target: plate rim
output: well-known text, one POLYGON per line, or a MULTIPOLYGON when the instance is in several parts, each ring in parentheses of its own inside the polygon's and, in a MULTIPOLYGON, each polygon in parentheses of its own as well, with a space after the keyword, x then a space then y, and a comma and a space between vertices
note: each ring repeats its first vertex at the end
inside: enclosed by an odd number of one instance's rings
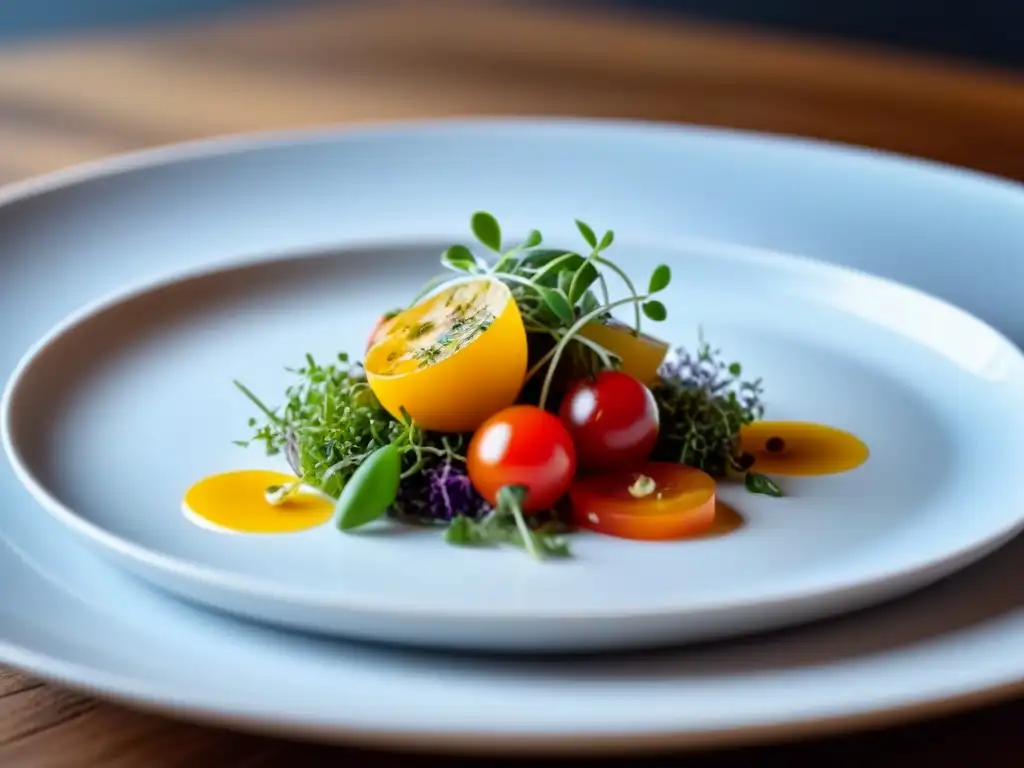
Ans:
POLYGON ((194 698, 171 691, 167 686, 147 685, 127 675, 98 672, 81 663, 61 660, 0 638, 0 661, 47 682, 151 714, 180 719, 184 711, 186 722, 227 728, 254 735, 287 738, 334 745, 378 747, 403 752, 480 756, 498 751, 507 756, 596 756, 609 753, 617 755, 657 753, 668 750, 698 751, 707 749, 763 746, 905 726, 990 705, 1007 703, 1024 693, 1024 679, 972 689, 940 697, 917 696, 911 701, 886 707, 865 708, 848 714, 797 717, 775 723, 706 729, 593 734, 588 732, 568 733, 561 731, 523 735, 498 732, 463 732, 354 727, 315 724, 301 719, 271 718, 260 713, 228 713, 215 704, 194 702, 194 698))
MULTIPOLYGON (((40 506, 88 543, 135 565, 239 595, 299 602, 309 607, 338 609, 377 617, 463 620, 557 622, 652 619, 680 609, 660 604, 637 611, 575 611, 491 609, 456 610, 421 607, 399 601, 375 602, 279 588, 273 584, 150 550, 93 524, 54 497, 32 473, 17 448, 12 432, 11 413, 20 380, 47 347, 66 333, 126 301, 194 279, 309 257, 308 249, 276 253, 244 253, 165 273, 121 286, 77 308, 51 326, 19 359, 0 393, 0 444, 17 478, 40 506)), ((232 135, 168 145, 94 161, 0 189, 0 208, 37 195, 123 173, 224 155, 302 144, 343 142, 470 130, 488 126, 494 130, 564 130, 633 131, 718 137, 741 143, 765 141, 816 151, 850 153, 876 157, 876 162, 892 163, 876 150, 739 130, 695 127, 630 120, 477 117, 384 122, 343 126, 323 126, 232 135)), ((895 290, 918 304, 929 305, 958 322, 974 323, 1001 343, 1024 370, 1024 351, 998 329, 956 305, 920 289, 883 276, 799 254, 741 244, 697 238, 628 238, 640 248, 645 242, 665 250, 683 251, 699 245, 777 267, 789 267, 806 276, 834 275, 869 287, 895 290)), ((918 562, 915 566, 893 568, 870 578, 838 583, 827 581, 807 589, 708 603, 699 601, 687 606, 687 612, 714 614, 811 601, 842 592, 868 590, 894 578, 914 582, 937 568, 949 575, 1005 543, 1024 528, 1024 510, 1014 520, 963 547, 918 562)), ((407 231, 396 237, 340 238, 331 248, 396 247, 436 239, 436 235, 407 231)), ((910 158, 912 162, 927 168, 942 165, 910 158)), ((966 175, 989 180, 985 175, 966 170, 966 175)))
MULTIPOLYGON (((138 567, 156 571, 162 580, 169 576, 238 595, 383 618, 503 622, 574 622, 650 620, 681 612, 678 605, 660 603, 641 609, 622 610, 503 607, 494 604, 484 609, 425 608, 408 599, 364 600, 355 595, 341 596, 282 587, 269 580, 254 578, 159 552, 109 531, 81 515, 54 496, 34 474, 19 450, 12 426, 12 416, 23 379, 47 348, 66 334, 129 301, 195 280, 312 257, 305 249, 277 254, 243 254, 129 283, 83 305, 52 325, 20 358, 0 393, 0 445, 19 482, 28 490, 35 502, 64 526, 106 556, 113 555, 138 573, 138 567)), ((934 580, 933 571, 941 571, 939 578, 956 572, 1006 543, 1024 529, 1024 509, 1012 520, 963 546, 914 561, 913 566, 895 566, 868 578, 853 578, 846 581, 820 580, 812 587, 797 589, 784 587, 753 597, 734 597, 726 601, 694 601, 684 608, 686 614, 725 615, 742 610, 799 605, 850 592, 862 593, 894 580, 911 583, 910 591, 934 580)), ((930 306, 959 323, 970 323, 999 342, 1013 358, 1017 370, 1024 371, 1024 352, 999 330, 952 303, 897 281, 802 255, 696 238, 676 238, 676 242, 630 237, 630 244, 640 248, 646 244, 665 250, 702 246, 781 269, 797 272, 806 279, 834 276, 876 289, 895 290, 917 305, 930 306)), ((423 242, 420 235, 402 235, 391 239, 371 238, 360 241, 363 246, 389 249, 423 242)), ((358 246, 354 240, 344 239, 333 247, 351 251, 358 246)))
MULTIPOLYGON (((652 735, 648 746, 645 736, 625 735, 615 743, 606 743, 599 737, 586 736, 586 743, 567 743, 565 752, 585 752, 591 744, 597 751, 704 747, 719 744, 724 740, 740 745, 770 739, 787 740, 809 735, 826 735, 849 729, 861 729, 912 721, 1010 698, 1024 690, 1024 676, 996 683, 982 679, 963 692, 937 696, 913 692, 910 701, 887 708, 872 707, 848 714, 817 718, 794 718, 766 728, 744 726, 719 731, 681 731, 652 735)), ((295 736, 318 737, 312 729, 277 720, 242 717, 193 703, 176 704, 182 699, 166 686, 164 693, 154 689, 160 686, 144 686, 130 676, 107 675, 84 663, 70 662, 0 638, 0 660, 47 680, 177 718, 186 713, 190 718, 247 730, 295 736)), ((161 162, 172 162, 179 150, 191 147, 208 151, 223 144, 234 145, 238 137, 221 137, 138 151, 81 164, 0 188, 0 206, 70 185, 123 172, 170 152, 161 162)), ((888 152, 871 150, 811 139, 795 139, 745 131, 733 131, 713 128, 700 130, 717 134, 727 133, 794 144, 817 150, 829 148, 909 162, 944 176, 954 174, 962 181, 995 185, 1017 196, 1024 188, 1017 183, 988 174, 888 152)), ((346 731, 335 727, 319 735, 336 742, 377 744, 412 749, 435 749, 445 752, 475 751, 476 747, 463 741, 464 734, 447 734, 422 740, 406 732, 381 734, 364 730, 346 731)), ((553 744, 540 742, 533 736, 488 741, 486 748, 548 754, 553 744)), ((307 134, 322 134, 323 128, 248 133, 254 148, 288 142, 307 134), (272 139, 266 145, 260 137, 272 139)), ((638 121, 612 120, 568 120, 555 118, 544 122, 636 125, 638 121)), ((461 122, 466 119, 419 121, 431 124, 461 122)), ((510 118, 496 118, 497 122, 510 122, 510 118)), ((670 123, 677 130, 691 130, 670 123)))

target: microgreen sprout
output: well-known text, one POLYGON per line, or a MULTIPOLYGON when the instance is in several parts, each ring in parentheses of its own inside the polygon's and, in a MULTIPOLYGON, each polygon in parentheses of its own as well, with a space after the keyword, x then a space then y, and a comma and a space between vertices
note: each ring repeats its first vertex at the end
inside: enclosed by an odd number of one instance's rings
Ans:
MULTIPOLYGON (((595 356, 604 369, 618 365, 617 355, 579 334, 588 323, 608 321, 614 309, 632 305, 634 314, 633 334, 639 335, 643 316, 656 323, 667 319, 667 308, 654 296, 666 289, 671 281, 671 269, 666 265, 658 265, 649 277, 647 293, 640 293, 627 273, 606 256, 615 239, 614 231, 608 230, 599 238, 588 223, 576 219, 576 227, 589 249, 585 255, 569 250, 541 248, 543 237, 540 231, 532 230, 520 244, 504 251, 501 225, 490 212, 478 211, 471 218, 471 231, 485 250, 499 256, 491 265, 465 245, 453 245, 442 254, 441 264, 461 276, 489 275, 509 285, 522 314, 527 332, 549 336, 555 344, 529 370, 527 380, 546 369, 538 405, 546 407, 555 373, 568 345, 583 347, 585 352, 595 356), (629 295, 611 300, 606 272, 619 277, 629 295)), ((427 290, 436 289, 445 280, 435 279, 427 290)))

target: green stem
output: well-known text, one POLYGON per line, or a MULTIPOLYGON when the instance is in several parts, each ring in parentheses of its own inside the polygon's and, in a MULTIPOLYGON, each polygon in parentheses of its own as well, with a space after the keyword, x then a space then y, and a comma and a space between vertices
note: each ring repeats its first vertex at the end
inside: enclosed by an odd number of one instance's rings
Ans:
MULTIPOLYGON (((577 288, 577 283, 586 266, 592 263, 599 255, 597 250, 591 252, 582 265, 575 272, 569 287, 569 296, 574 295, 577 288)), ((607 291, 607 287, 598 269, 598 277, 602 282, 604 293, 604 300, 607 305, 609 298, 607 291)))
POLYGON ((549 362, 554 355, 558 346, 554 346, 527 372, 525 377, 524 382, 529 380, 543 368, 545 364, 549 362))
POLYGON ((539 294, 540 294, 540 287, 530 280, 511 273, 502 273, 495 276, 498 280, 507 280, 530 288, 539 294))
POLYGON ((634 333, 638 336, 641 330, 641 317, 640 298, 631 279, 623 270, 612 262, 599 256, 594 253, 594 261, 612 270, 621 278, 636 301, 635 308, 635 326, 634 333))
POLYGON ((279 426, 284 426, 285 422, 268 408, 255 394, 239 381, 235 380, 233 383, 269 420, 279 426))
POLYGON ((499 490, 498 497, 499 505, 505 510, 511 512, 528 553, 535 559, 540 559, 540 555, 537 549, 532 533, 525 520, 521 506, 527 490, 521 486, 504 486, 499 490))
MULTIPOLYGON (((560 264, 574 257, 578 257, 578 254, 572 252, 568 252, 552 260, 537 272, 533 274, 532 278, 534 281, 538 281, 560 264)), ((578 271, 574 274, 578 274, 578 271)))
POLYGON ((602 346, 583 336, 577 336, 574 341, 587 347, 597 354, 605 368, 609 369, 613 368, 612 357, 618 358, 619 357, 602 346))
POLYGON ((599 308, 588 314, 583 316, 568 330, 555 347, 542 388, 539 403, 540 408, 544 410, 554 374, 563 352, 569 341, 587 324, 601 315, 617 307, 632 303, 639 303, 646 300, 646 296, 635 296, 621 299, 599 308))
POLYGON ((415 305, 425 296, 447 282, 464 278, 458 277, 454 277, 450 274, 443 274, 434 277, 427 281, 416 296, 412 300, 407 307, 411 307, 415 305))

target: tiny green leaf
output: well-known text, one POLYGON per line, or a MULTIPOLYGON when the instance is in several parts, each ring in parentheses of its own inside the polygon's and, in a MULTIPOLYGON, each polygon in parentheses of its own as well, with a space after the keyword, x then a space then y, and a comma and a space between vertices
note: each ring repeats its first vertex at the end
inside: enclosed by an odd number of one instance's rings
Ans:
POLYGON ((742 368, 741 364, 737 362, 733 362, 728 368, 729 374, 735 377, 740 376, 742 372, 742 368))
POLYGON ((597 249, 598 243, 596 236, 592 229, 585 223, 577 219, 575 223, 583 238, 592 249, 597 249))
POLYGON ((501 230, 497 221, 490 213, 479 211, 473 214, 471 221, 471 227, 474 234, 481 243, 493 251, 501 253, 501 230))
POLYGON ((458 515, 451 522, 445 532, 444 540, 450 544, 461 546, 469 546, 485 543, 486 539, 478 524, 465 515, 458 515))
POLYGON ((534 248, 542 243, 542 234, 537 230, 531 230, 520 247, 524 249, 534 248))
POLYGON ((649 294, 657 293, 665 289, 669 284, 671 280, 671 269, 666 265, 662 264, 655 268, 651 276, 649 286, 649 294))
POLYGON ((541 288, 540 293, 546 305, 555 315, 561 321, 567 325, 571 326, 577 320, 571 304, 565 294, 556 289, 547 289, 541 288))
POLYGON ((667 316, 667 311, 664 305, 659 301, 655 300, 651 300, 644 303, 642 307, 644 314, 653 321, 658 322, 664 321, 667 316))
POLYGON ((558 272, 557 285, 557 289, 568 297, 571 287, 572 282, 574 277, 574 273, 567 270, 558 272))
POLYGON ((751 472, 745 474, 744 484, 749 493, 778 497, 783 496, 781 488, 770 478, 762 474, 751 472))
POLYGON ((505 256, 495 267, 495 272, 499 274, 508 274, 515 273, 520 263, 518 259, 505 256))
POLYGON ((557 258, 547 261, 542 268, 535 273, 532 279, 536 284, 548 287, 560 286, 561 275, 567 273, 571 275, 582 266, 585 260, 582 256, 569 252, 563 252, 557 258))
POLYGON ((336 506, 339 529, 345 531, 357 528, 381 517, 396 499, 401 473, 401 458, 398 449, 392 444, 387 444, 369 455, 359 466, 344 486, 336 506))
POLYGON ((467 247, 460 245, 453 245, 446 250, 442 255, 441 260, 442 264, 453 270, 460 271, 469 272, 473 271, 477 264, 476 259, 467 247))
POLYGON ((541 268, 557 258, 563 256, 568 252, 563 249, 536 249, 527 254, 523 255, 521 264, 536 268, 541 268))
POLYGON ((600 301, 592 291, 587 291, 583 296, 580 303, 580 307, 582 314, 587 315, 591 314, 602 306, 600 301))
POLYGON ((585 262, 575 273, 568 294, 568 298, 571 305, 574 306, 586 295, 591 285, 598 279, 599 275, 597 268, 590 262, 585 262))
POLYGON ((596 249, 596 250, 603 251, 610 247, 614 241, 614 232, 610 230, 606 231, 596 249))

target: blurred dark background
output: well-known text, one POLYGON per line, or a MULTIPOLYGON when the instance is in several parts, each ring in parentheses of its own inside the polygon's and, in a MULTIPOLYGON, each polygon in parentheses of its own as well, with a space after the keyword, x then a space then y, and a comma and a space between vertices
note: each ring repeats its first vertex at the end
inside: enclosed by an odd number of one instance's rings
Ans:
MULTIPOLYGON (((617 7, 656 14, 685 14, 696 19, 758 26, 763 28, 878 45, 1010 67, 1024 67, 1024 2, 1020 0, 952 0, 942 3, 931 0, 568 0, 569 4, 617 7)), ((0 0, 0 42, 93 30, 104 27, 186 20, 202 15, 225 14, 241 10, 298 5, 300 0, 89 0, 0 0)))

